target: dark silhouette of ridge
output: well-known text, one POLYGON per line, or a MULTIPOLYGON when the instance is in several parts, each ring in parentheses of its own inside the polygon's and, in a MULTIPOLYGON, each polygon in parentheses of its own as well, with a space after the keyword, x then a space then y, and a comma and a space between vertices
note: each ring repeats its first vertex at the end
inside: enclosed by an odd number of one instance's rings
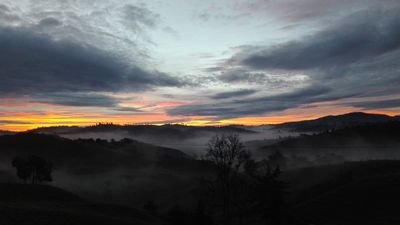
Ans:
POLYGON ((99 124, 85 127, 69 126, 49 127, 37 128, 29 131, 29 132, 40 133, 44 133, 63 134, 67 133, 88 132, 120 131, 126 131, 139 134, 152 134, 156 135, 165 134, 174 134, 186 137, 187 136, 193 135, 199 132, 217 132, 252 133, 253 131, 248 130, 243 127, 239 126, 229 125, 231 126, 191 126, 176 124, 168 124, 159 126, 157 125, 131 125, 105 124, 99 124))
POLYGON ((355 112, 346 114, 333 116, 334 115, 327 116, 312 120, 299 121, 295 122, 289 122, 275 125, 276 128, 283 129, 281 128, 288 129, 300 132, 319 132, 327 130, 334 129, 342 128, 352 126, 357 126, 369 124, 383 123, 395 121, 400 121, 400 116, 390 116, 382 114, 372 114, 361 112, 355 112))
POLYGON ((400 139, 397 137, 400 132, 400 121, 393 121, 385 123, 373 123, 362 125, 328 130, 323 132, 311 134, 303 134, 297 137, 291 137, 283 139, 275 143, 263 146, 257 150, 257 154, 263 155, 265 157, 270 157, 275 154, 279 153, 281 155, 280 162, 290 168, 295 168, 316 165, 333 164, 348 161, 354 161, 378 159, 400 159, 400 139))
POLYGON ((400 139, 397 137, 400 132, 400 121, 391 121, 393 122, 367 124, 362 126, 346 127, 342 128, 319 133, 316 134, 304 135, 294 138, 288 138, 271 145, 265 147, 268 148, 287 148, 296 149, 307 148, 310 150, 326 149, 327 148, 345 149, 352 146, 358 147, 367 146, 374 146, 379 147, 381 151, 386 148, 391 148, 400 145, 400 139))

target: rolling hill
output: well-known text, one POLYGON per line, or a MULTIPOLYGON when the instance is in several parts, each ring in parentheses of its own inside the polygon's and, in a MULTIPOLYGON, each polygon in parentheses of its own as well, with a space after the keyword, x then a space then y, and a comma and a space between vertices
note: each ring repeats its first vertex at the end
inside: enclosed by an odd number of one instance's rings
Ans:
POLYGON ((341 128, 372 124, 392 122, 395 121, 400 121, 400 116, 394 116, 394 117, 382 114, 371 114, 360 112, 354 112, 346 114, 334 116, 327 116, 312 120, 308 120, 295 122, 289 122, 276 125, 275 124, 275 128, 280 129, 286 129, 293 130, 299 132, 320 132, 332 129, 337 129, 341 128))
POLYGON ((190 126, 175 124, 168 124, 159 126, 155 125, 127 125, 105 124, 96 124, 98 125, 83 127, 69 127, 65 126, 57 127, 48 127, 33 129, 28 132, 61 135, 89 133, 121 132, 125 132, 138 137, 151 137, 157 139, 169 139, 180 140, 184 139, 193 138, 204 135, 206 133, 253 133, 253 131, 249 130, 242 126, 190 126))
POLYGON ((349 127, 323 132, 318 134, 306 135, 301 135, 297 137, 283 139, 277 142, 262 147, 258 149, 257 153, 266 157, 278 152, 283 155, 280 160, 285 162, 287 167, 295 167, 335 163, 347 161, 354 161, 376 159, 396 159, 400 158, 400 139, 397 137, 400 132, 400 122, 394 121, 386 123, 377 123, 360 126, 349 127))
POLYGON ((181 197, 189 194, 197 179, 210 171, 209 165, 197 161, 180 151, 174 149, 159 147, 128 139, 113 142, 104 140, 82 139, 72 140, 52 135, 29 133, 22 133, 14 135, 0 136, 0 163, 11 173, 15 173, 11 167, 11 159, 15 156, 38 155, 54 163, 54 185, 78 194, 96 202, 120 203, 126 205, 140 207, 146 202, 153 199, 158 199, 159 203, 168 205, 169 202, 190 201, 190 199, 181 197))

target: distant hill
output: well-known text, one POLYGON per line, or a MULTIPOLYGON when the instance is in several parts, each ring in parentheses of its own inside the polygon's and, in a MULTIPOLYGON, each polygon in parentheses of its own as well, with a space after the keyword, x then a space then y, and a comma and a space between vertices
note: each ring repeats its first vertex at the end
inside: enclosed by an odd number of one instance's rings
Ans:
POLYGON ((294 138, 288 138, 281 141, 264 147, 267 148, 289 148, 296 152, 296 149, 307 148, 310 150, 316 149, 316 150, 320 149, 335 148, 333 149, 347 148, 353 146, 374 146, 378 147, 382 150, 395 146, 400 145, 400 139, 398 138, 400 133, 400 121, 392 122, 376 124, 370 124, 362 126, 349 127, 328 131, 322 133, 310 135, 304 135, 294 138))
POLYGON ((125 164, 129 166, 167 161, 169 160, 178 161, 191 160, 189 156, 178 150, 160 147, 144 143, 129 139, 125 139, 113 142, 99 139, 95 140, 91 139, 82 139, 72 140, 52 135, 29 133, 20 133, 13 135, 5 135, 0 137, 0 147, 2 150, 0 154, 6 158, 16 155, 20 155, 35 154, 45 156, 56 163, 59 167, 67 163, 69 168, 72 163, 83 166, 96 165, 101 165, 105 167, 125 164))
POLYGON ((66 126, 56 127, 48 127, 33 129, 28 132, 51 134, 59 135, 66 134, 86 133, 103 132, 126 132, 133 135, 138 136, 150 136, 154 138, 171 138, 179 140, 190 138, 192 138, 203 135, 205 133, 254 133, 253 131, 249 130, 242 126, 190 126, 175 124, 168 124, 159 126, 155 125, 126 125, 104 124, 98 124, 98 125, 83 127, 78 127, 74 126, 70 127, 66 126))
POLYGON ((266 145, 258 150, 258 153, 267 157, 275 152, 279 152, 286 156, 287 162, 293 166, 305 166, 315 164, 326 164, 347 161, 353 161, 371 159, 393 159, 400 158, 400 140, 398 135, 400 134, 400 122, 394 121, 386 123, 376 123, 360 126, 349 127, 333 130, 326 131, 318 134, 306 135, 301 135, 297 137, 283 139, 278 142, 266 145))
POLYGON ((14 132, 2 130, 0 130, 0 137, 1 135, 14 134, 14 132))
POLYGON ((247 127, 234 125, 230 126, 189 126, 174 124, 169 124, 160 126, 152 125, 126 125, 104 124, 97 124, 99 125, 84 127, 68 127, 64 126, 58 127, 54 127, 40 128, 28 131, 34 133, 56 135, 70 139, 77 139, 81 138, 88 139, 97 139, 118 140, 126 138, 137 140, 146 143, 150 143, 156 145, 180 150, 192 156, 197 156, 202 154, 207 147, 207 143, 211 138, 217 134, 226 134, 235 133, 244 138, 250 136, 257 136, 259 133, 247 127))
POLYGON ((295 122, 291 122, 275 125, 275 128, 282 129, 288 129, 299 132, 319 132, 327 130, 348 127, 364 125, 369 124, 383 123, 395 121, 400 121, 400 116, 396 116, 394 117, 382 114, 371 114, 360 112, 353 112, 355 113, 342 114, 344 115, 330 116, 323 117, 313 120, 308 120, 295 122))

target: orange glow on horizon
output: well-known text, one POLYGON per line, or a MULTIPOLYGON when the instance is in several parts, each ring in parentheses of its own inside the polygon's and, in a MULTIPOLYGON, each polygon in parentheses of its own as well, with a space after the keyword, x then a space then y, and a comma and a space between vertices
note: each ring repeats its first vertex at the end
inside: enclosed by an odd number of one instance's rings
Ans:
MULTIPOLYGON (((171 116, 166 113, 165 109, 183 104, 182 102, 166 101, 161 101, 154 104, 147 104, 147 110, 142 112, 120 112, 110 111, 100 108, 73 108, 46 104, 16 101, 7 98, 5 101, 0 102, 0 107, 7 109, 0 113, 0 130, 17 131, 25 131, 41 127, 64 126, 85 126, 94 125, 98 123, 110 123, 122 125, 127 124, 148 124, 161 125, 170 123, 175 124, 183 124, 193 126, 219 126, 236 124, 254 126, 252 125, 275 124, 296 121, 315 119, 321 117, 329 115, 338 115, 358 111, 363 111, 367 113, 385 114, 391 116, 400 115, 399 110, 361 110, 353 107, 340 105, 338 102, 323 102, 304 105, 300 107, 264 115, 219 120, 211 116, 192 116, 188 117, 182 116, 171 116), (32 111, 25 111, 28 109, 32 111)), ((137 105, 146 105, 143 102, 137 105)))
MULTIPOLYGON (((142 114, 129 116, 125 115, 111 116, 107 116, 99 114, 71 114, 71 115, 59 113, 38 114, 20 113, 14 113, 8 116, 0 115, 0 121, 9 121, 9 123, 0 124, 0 130, 17 131, 24 131, 42 127, 67 126, 85 126, 94 125, 98 123, 110 123, 122 125, 127 124, 148 124, 161 125, 169 123, 183 124, 191 126, 208 126, 215 125, 219 126, 236 124, 254 126, 254 125, 273 124, 296 121, 315 119, 323 116, 332 115, 337 115, 357 111, 357 110, 345 108, 343 109, 335 108, 336 110, 332 112, 332 107, 313 109, 315 110, 293 109, 282 112, 281 115, 269 115, 220 120, 216 120, 211 117, 192 117, 188 118, 182 117, 173 117, 169 116, 164 113, 142 114), (328 113, 329 111, 334 113, 328 113)), ((371 113, 384 114, 392 116, 398 115, 398 112, 377 110, 368 110, 363 112, 371 113)))

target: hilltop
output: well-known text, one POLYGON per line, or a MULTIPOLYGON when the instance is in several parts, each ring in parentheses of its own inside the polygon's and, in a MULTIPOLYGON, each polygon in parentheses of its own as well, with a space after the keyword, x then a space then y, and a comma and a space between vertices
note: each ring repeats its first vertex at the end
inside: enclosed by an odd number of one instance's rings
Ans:
POLYGON ((355 112, 346 114, 333 116, 334 115, 327 116, 312 120, 299 121, 295 122, 289 122, 275 125, 276 128, 281 129, 286 129, 293 130, 299 132, 320 132, 332 129, 336 129, 340 128, 357 126, 371 124, 383 123, 396 121, 400 121, 400 116, 390 116, 382 114, 372 114, 361 112, 355 112))

